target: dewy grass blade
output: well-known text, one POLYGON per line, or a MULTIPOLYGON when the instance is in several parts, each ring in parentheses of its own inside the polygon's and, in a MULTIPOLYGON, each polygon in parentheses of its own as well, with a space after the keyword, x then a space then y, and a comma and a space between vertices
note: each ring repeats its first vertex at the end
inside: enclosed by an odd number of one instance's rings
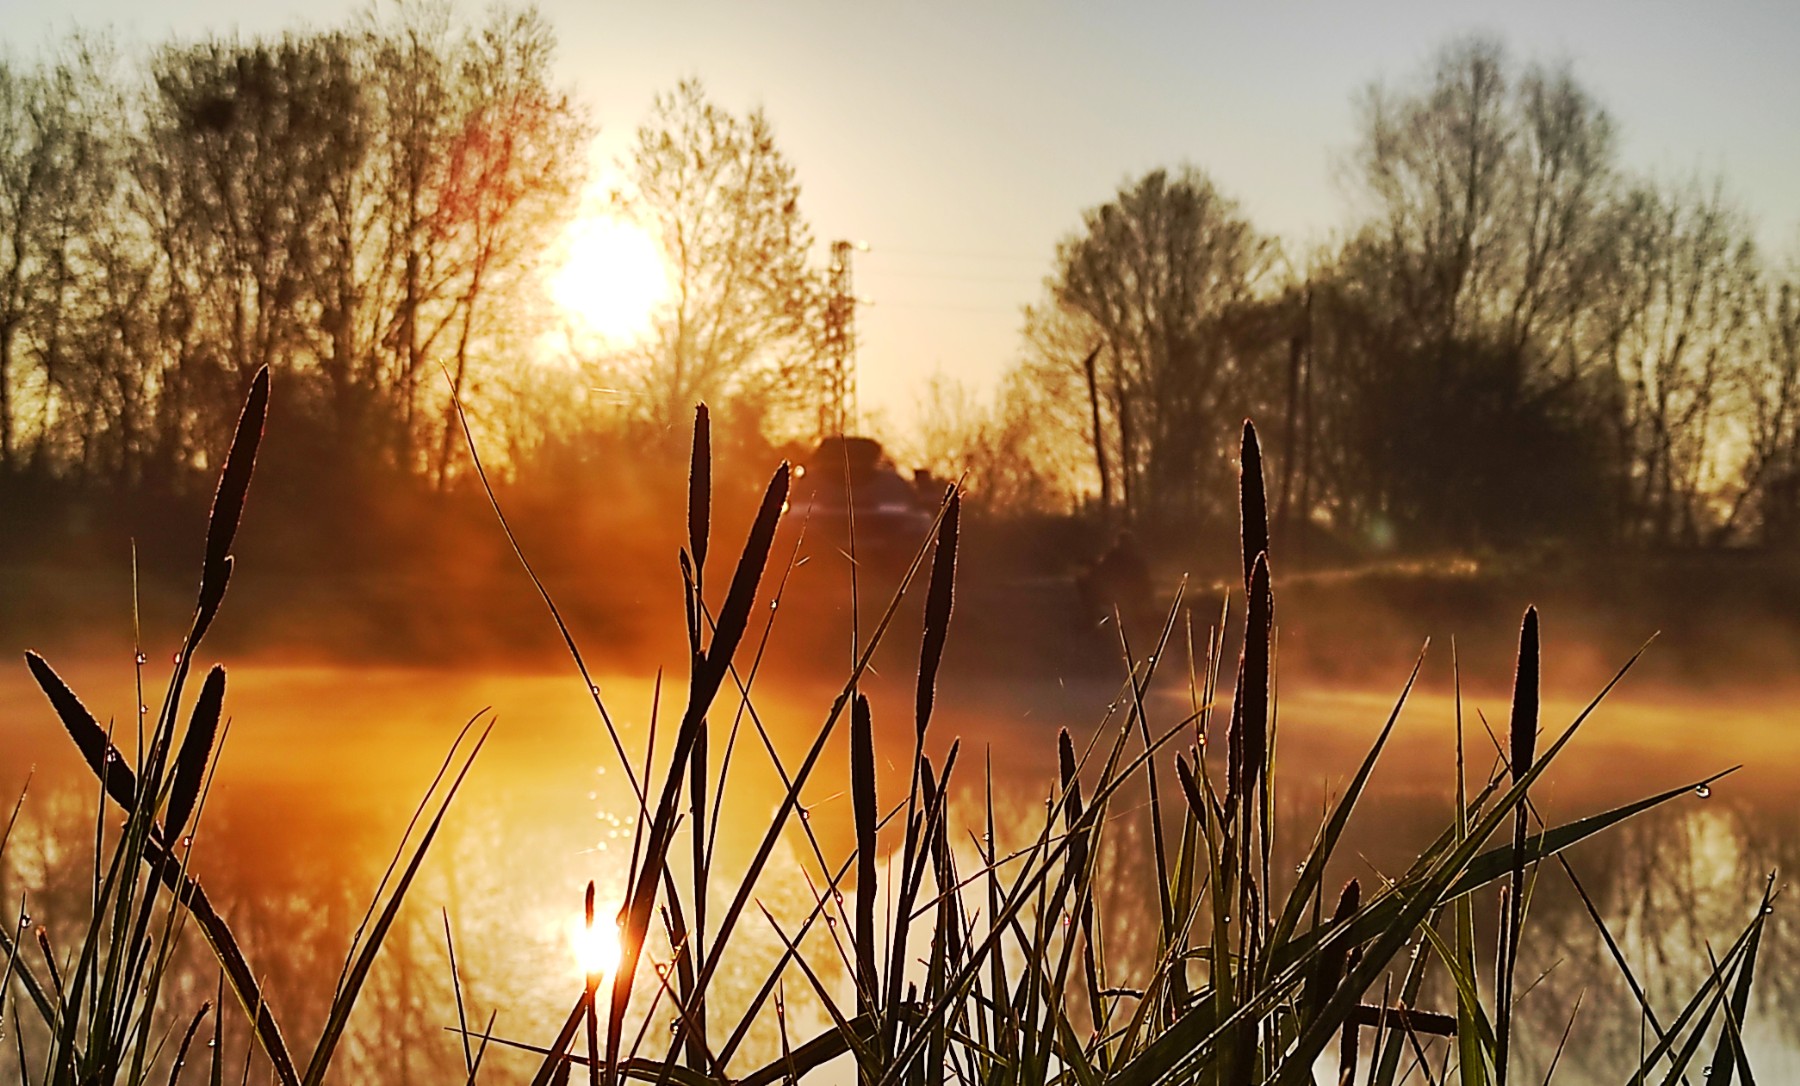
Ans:
POLYGON ((42 657, 29 651, 25 654, 28 667, 85 760, 110 797, 128 812, 135 807, 138 782, 124 756, 112 743, 106 732, 73 692, 42 657))
POLYGON ((190 1022, 180 1042, 171 1065, 168 1081, 169 1086, 176 1086, 186 1063, 187 1055, 195 1035, 212 1008, 212 1004, 209 999, 203 1003, 199 1011, 190 1022))
POLYGON ((1764 926, 1763 918, 1769 915, 1774 894, 1774 875, 1770 874, 1757 909, 1755 923, 1745 951, 1743 963, 1737 974, 1731 998, 1726 1011, 1726 1027, 1722 1032, 1706 1080, 1706 1086, 1731 1086, 1735 1074, 1742 1072, 1748 1086, 1753 1080, 1740 1033, 1746 1018, 1764 926))
POLYGON ((240 523, 267 415, 271 374, 265 365, 254 376, 221 473, 208 524, 198 604, 191 632, 183 652, 183 674, 187 657, 199 644, 222 602, 233 564, 230 549, 240 523))

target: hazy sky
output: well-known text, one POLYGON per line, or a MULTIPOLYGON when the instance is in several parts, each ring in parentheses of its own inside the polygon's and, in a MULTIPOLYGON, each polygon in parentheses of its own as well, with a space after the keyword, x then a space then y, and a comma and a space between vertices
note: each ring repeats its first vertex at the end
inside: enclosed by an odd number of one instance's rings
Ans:
MULTIPOLYGON (((763 105, 803 184, 803 205, 821 242, 840 236, 870 243, 855 263, 858 292, 875 303, 858 311, 863 402, 905 415, 935 369, 986 387, 1016 353, 1020 306, 1038 297, 1056 242, 1127 177, 1156 166, 1188 162, 1207 170, 1263 230, 1282 235, 1296 255, 1329 235, 1350 209, 1334 165, 1354 140, 1352 95, 1375 79, 1408 80, 1448 38, 1476 30, 1499 34, 1518 58, 1564 59, 1618 120, 1626 163, 1670 178, 1723 174, 1731 194, 1756 218, 1764 245, 1791 255, 1800 247, 1800 5, 1785 0, 1512 1, 1498 6, 1399 0, 1364 3, 1137 3, 735 2, 547 0, 540 5, 561 36, 561 71, 601 124, 604 155, 624 147, 655 93, 692 74, 734 112, 763 105)), ((126 41, 340 23, 361 7, 357 0, 205 0, 176 4, 144 0, 0 0, 0 36, 17 52, 67 28, 113 26, 126 41)))

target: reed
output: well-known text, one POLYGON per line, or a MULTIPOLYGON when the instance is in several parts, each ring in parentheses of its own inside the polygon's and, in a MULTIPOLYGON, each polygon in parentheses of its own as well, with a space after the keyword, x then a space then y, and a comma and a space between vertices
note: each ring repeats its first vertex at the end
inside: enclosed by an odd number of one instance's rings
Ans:
MULTIPOLYGON (((1338 1081, 1504 1083, 1516 1056, 1514 980, 1532 882, 1552 857, 1574 887, 1654 1035, 1628 1081, 1681 1080, 1711 1047, 1708 1086, 1754 1080, 1741 1037, 1774 885, 1683 1007, 1659 1017, 1565 853, 1578 843, 1717 780, 1722 773, 1557 827, 1537 821, 1531 791, 1630 665, 1540 751, 1536 610, 1522 624, 1510 735, 1491 773, 1470 777, 1458 694, 1456 799, 1446 828, 1395 876, 1347 882, 1328 904, 1325 882, 1419 672, 1416 664, 1382 729, 1318 824, 1293 875, 1270 861, 1278 834, 1275 579, 1257 433, 1243 429, 1241 487, 1243 597, 1186 659, 1189 711, 1171 720, 1150 690, 1165 673, 1186 611, 1179 591, 1156 639, 1139 653, 1125 640, 1117 708, 1085 743, 1064 730, 1041 818, 1017 844, 1002 843, 991 779, 974 826, 956 825, 952 796, 982 793, 957 777, 960 747, 927 753, 940 666, 951 647, 962 502, 953 487, 795 764, 780 759, 756 709, 757 670, 778 609, 794 559, 774 554, 790 472, 775 470, 722 594, 706 573, 713 536, 710 419, 696 411, 681 566, 689 661, 684 700, 663 750, 629 751, 550 592, 531 574, 624 769, 639 813, 619 925, 624 955, 610 985, 590 974, 551 1037, 531 1039, 473 1030, 457 981, 454 1035, 468 1083, 484 1081, 484 1055, 495 1045, 536 1054, 533 1081, 776 1084, 848 1065, 864 1086, 978 1081, 992 1084, 1313 1083, 1315 1064, 1335 1051, 1338 1081), (859 684, 918 582, 926 582, 906 793, 877 792, 874 713, 859 684), (758 751, 738 734, 747 720, 781 781, 782 795, 741 876, 723 882, 713 860, 735 772, 758 751), (855 855, 829 866, 801 800, 840 728, 847 728, 855 855), (1100 873, 1146 850, 1156 884, 1147 954, 1109 953, 1110 911, 1123 907, 1100 873), (777 842, 797 831, 824 874, 799 925, 785 925, 757 902, 758 887, 798 877, 776 867, 777 842), (713 993, 726 955, 752 925, 769 927, 781 946, 727 1018, 713 993), (1475 957, 1475 906, 1489 892, 1500 895, 1500 951, 1485 985, 1475 957), (816 1037, 789 1037, 792 993, 816 1001, 832 1025, 816 1037), (745 1058, 751 1024, 773 1013, 780 1052, 763 1063, 745 1058), (1224 767, 1206 757, 1213 712, 1229 713, 1224 767), (1455 1006, 1422 1007, 1432 978, 1455 1006), (840 1006, 837 976, 852 978, 855 999, 840 1006), (720 743, 713 717, 729 711, 733 724, 720 743), (1149 839, 1126 829, 1141 805, 1149 839), (1228 648, 1227 617, 1242 629, 1228 648)), ((265 373, 254 382, 223 469, 206 535, 194 617, 161 709, 129 757, 42 657, 26 663, 96 779, 96 855, 90 924, 60 956, 47 933, 0 928, 0 1015, 35 1014, 50 1042, 36 1053, 13 1031, 28 1083, 178 1082, 200 1061, 217 1083, 227 990, 278 1083, 305 1086, 326 1082, 365 981, 486 734, 479 716, 464 727, 419 806, 348 950, 322 1030, 302 1059, 230 928, 187 868, 225 728, 226 670, 212 667, 185 713, 184 680, 225 595, 270 391, 265 373), (163 984, 171 948, 191 926, 218 959, 221 996, 196 1007, 174 1007, 163 984), (215 1042, 191 1059, 207 1017, 215 1042), (126 814, 122 831, 105 831, 111 806, 126 814)), ((604 924, 590 883, 582 905, 587 925, 604 924)))

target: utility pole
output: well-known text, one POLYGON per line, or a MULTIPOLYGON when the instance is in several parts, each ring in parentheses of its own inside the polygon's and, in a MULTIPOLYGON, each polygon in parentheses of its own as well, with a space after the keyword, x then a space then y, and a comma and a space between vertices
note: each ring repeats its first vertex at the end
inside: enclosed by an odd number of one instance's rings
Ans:
POLYGON ((868 246, 845 240, 831 242, 827 298, 824 319, 823 367, 819 413, 819 438, 842 435, 854 429, 856 422, 855 335, 854 320, 857 301, 854 293, 851 263, 851 251, 868 246))

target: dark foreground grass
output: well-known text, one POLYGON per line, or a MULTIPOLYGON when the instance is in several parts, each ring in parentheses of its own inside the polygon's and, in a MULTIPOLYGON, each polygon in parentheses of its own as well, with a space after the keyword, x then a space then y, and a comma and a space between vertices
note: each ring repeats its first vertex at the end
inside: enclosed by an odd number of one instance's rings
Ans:
MULTIPOLYGON (((814 1079, 923 1086, 945 1082, 1098 1084, 1393 1082, 1505 1083, 1515 1059, 1516 967, 1539 872, 1567 876, 1638 1004, 1646 1039, 1637 1066, 1618 1069, 1621 1082, 1755 1082, 1741 1039, 1771 890, 1682 1007, 1655 1009, 1563 852, 1628 818, 1707 786, 1723 773, 1564 826, 1544 827, 1531 804, 1532 787, 1565 750, 1612 683, 1574 721, 1540 736, 1537 614, 1524 616, 1508 735, 1495 739, 1491 770, 1472 773, 1459 709, 1455 805, 1447 827, 1395 877, 1328 888, 1324 880, 1411 688, 1411 681, 1292 875, 1271 868, 1277 806, 1276 615, 1259 449, 1246 424, 1242 460, 1243 610, 1194 640, 1178 598, 1152 645, 1121 644, 1129 674, 1115 712, 1089 743, 1058 736, 1060 776, 1024 845, 1002 851, 992 793, 978 826, 952 825, 960 749, 927 757, 938 669, 950 642, 961 500, 953 489, 797 763, 781 761, 752 697, 775 612, 795 556, 775 553, 790 475, 776 471, 732 569, 720 570, 712 547, 710 427, 704 407, 697 413, 683 552, 688 665, 684 704, 656 750, 629 751, 552 597, 534 577, 628 779, 638 814, 624 901, 615 920, 584 901, 588 925, 618 924, 623 954, 611 976, 589 975, 553 1037, 503 1037, 469 1017, 460 997, 451 1033, 469 1082, 489 1081, 494 1046, 536 1053, 531 1082, 775 1083, 814 1079), (872 709, 858 688, 904 597, 923 581, 924 619, 905 793, 877 792, 872 709), (735 763, 770 758, 785 790, 743 873, 719 877, 714 849, 735 763), (1150 954, 1109 954, 1101 870, 1119 849, 1146 850, 1156 881, 1150 954), (799 800, 839 729, 847 730, 855 854, 829 865, 799 800), (797 875, 773 869, 778 842, 797 833, 824 873, 806 917, 786 927, 757 903, 758 886, 797 875), (716 996, 726 952, 749 925, 773 927, 782 949, 726 1012, 716 996), (1152 682, 1184 641, 1190 700, 1184 719, 1153 722, 1152 682), (785 1008, 794 998, 816 1002, 833 1025, 819 1036, 791 1036, 785 1008), (1477 961, 1476 917, 1498 901, 1499 950, 1490 966, 1477 961), (751 1025, 774 1018, 780 1043, 774 1059, 747 1060, 751 1025), (1147 803, 1148 838, 1120 833, 1122 808, 1147 803), (1421 1007, 1428 977, 1453 1005, 1421 1007), (1205 758, 1223 726, 1224 757, 1205 758)), ((223 471, 208 528, 194 618, 159 711, 144 715, 129 742, 101 726, 43 658, 26 663, 96 778, 91 909, 87 926, 62 947, 24 921, 0 927, 0 1008, 25 1083, 221 1082, 223 1018, 243 1015, 274 1080, 285 1086, 326 1082, 363 984, 484 735, 465 727, 416 813, 349 949, 319 1037, 284 1033, 231 929, 187 868, 224 727, 225 671, 213 666, 188 705, 189 668, 222 601, 269 396, 266 373, 254 383, 223 471), (195 931, 218 960, 219 998, 197 1007, 174 1007, 162 988, 174 946, 195 931), (32 1050, 18 1018, 36 1019, 32 1050)))

